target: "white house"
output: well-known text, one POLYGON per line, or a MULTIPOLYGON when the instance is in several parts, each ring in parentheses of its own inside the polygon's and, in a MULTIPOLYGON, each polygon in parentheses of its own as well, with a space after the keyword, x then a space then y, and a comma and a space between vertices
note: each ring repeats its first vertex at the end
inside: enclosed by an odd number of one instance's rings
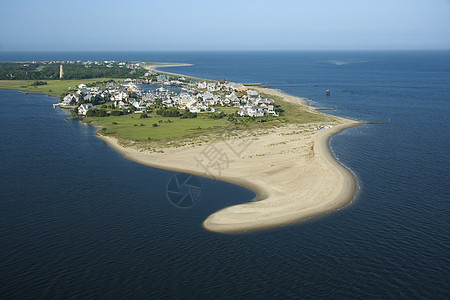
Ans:
POLYGON ((256 106, 252 106, 248 111, 249 116, 260 117, 264 116, 264 110, 261 108, 256 106))
POLYGON ((145 103, 138 101, 134 101, 132 104, 136 109, 135 113, 139 113, 146 112, 147 110, 147 105, 145 103))
POLYGON ((192 105, 189 109, 190 112, 193 113, 197 113, 201 112, 201 108, 199 106, 195 105, 193 107, 192 105))
POLYGON ((157 80, 161 82, 170 80, 170 76, 169 75, 161 74, 157 76, 157 80))
POLYGON ((238 106, 240 105, 240 101, 238 97, 233 93, 232 94, 226 95, 225 98, 224 102, 227 104, 229 104, 229 103, 233 105, 234 106, 238 106))
POLYGON ((264 109, 260 107, 256 106, 245 106, 242 110, 237 113, 241 116, 260 117, 264 116, 264 109))
POLYGON ((116 101, 114 102, 115 106, 116 107, 117 107, 123 110, 123 109, 127 109, 129 108, 129 104, 128 103, 123 101, 124 100, 119 100, 121 101, 116 101))
POLYGON ((207 91, 208 92, 203 93, 202 97, 204 102, 210 105, 215 105, 216 103, 215 99, 214 101, 214 96, 211 92, 207 91))
POLYGON ((260 99, 259 93, 256 91, 252 90, 248 90, 247 92, 248 100, 251 101, 255 102, 256 101, 260 99))
POLYGON ((186 93, 182 93, 180 94, 179 105, 181 106, 185 106, 189 103, 193 101, 195 101, 195 100, 190 94, 186 93))
POLYGON ((215 82, 211 82, 213 83, 207 83, 207 86, 206 87, 208 91, 217 91, 218 89, 218 88, 215 82))
POLYGON ((244 86, 242 83, 239 83, 229 82, 227 85, 229 88, 236 91, 241 89, 245 87, 244 86))
POLYGON ((91 102, 94 97, 90 94, 88 94, 84 96, 83 99, 84 101, 88 101, 91 102))
POLYGON ((117 92, 112 96, 110 100, 113 101, 117 101, 126 100, 128 98, 128 94, 126 92, 122 91, 121 92, 117 92))
POLYGON ((221 102, 221 95, 217 94, 219 95, 213 95, 213 98, 216 105, 218 103, 221 102))
POLYGON ((225 97, 226 98, 222 100, 221 103, 222 106, 229 106, 230 102, 231 102, 230 99, 225 97))
POLYGON ((190 102, 186 105, 186 108, 188 108, 190 112, 194 113, 198 113, 200 112, 202 108, 201 109, 201 104, 195 100, 194 100, 190 102))
POLYGON ((199 82, 197 85, 198 89, 206 89, 207 87, 207 83, 205 82, 199 82))
POLYGON ((274 100, 273 100, 269 98, 264 98, 262 99, 261 99, 257 101, 257 105, 273 105, 275 104, 274 100))
POLYGON ((64 97, 62 103, 61 101, 61 106, 71 106, 76 104, 79 100, 80 99, 76 96, 72 94, 69 94, 64 97))
POLYGON ((92 110, 90 109, 95 109, 95 106, 90 103, 84 103, 86 104, 81 104, 79 108, 78 109, 78 114, 82 115, 86 115, 87 111, 92 110))

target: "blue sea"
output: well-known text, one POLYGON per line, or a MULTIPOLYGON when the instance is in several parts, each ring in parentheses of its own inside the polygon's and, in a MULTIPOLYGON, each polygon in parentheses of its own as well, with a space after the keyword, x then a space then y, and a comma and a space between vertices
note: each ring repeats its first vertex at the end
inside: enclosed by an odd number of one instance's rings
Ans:
POLYGON ((358 181, 358 194, 350 205, 338 211, 293 225, 262 231, 230 235, 208 232, 201 227, 203 220, 211 213, 223 207, 252 200, 255 194, 249 190, 226 183, 199 178, 201 193, 198 203, 191 208, 178 208, 169 201, 170 181, 189 176, 140 165, 124 158, 95 136, 95 128, 71 119, 66 111, 51 108, 59 99, 42 95, 0 89, 0 298, 9 299, 177 298, 194 299, 226 298, 385 299, 448 299, 450 292, 450 105, 450 51, 323 52, 48 52, 0 53, 0 61, 81 60, 114 60, 192 63, 191 67, 177 67, 164 70, 210 79, 226 79, 238 82, 259 82, 295 95, 309 98, 313 106, 333 108, 328 113, 368 122, 391 122, 387 124, 369 124, 346 130, 330 139, 330 147, 339 161, 353 171, 358 181), (331 96, 324 95, 328 88, 331 96))

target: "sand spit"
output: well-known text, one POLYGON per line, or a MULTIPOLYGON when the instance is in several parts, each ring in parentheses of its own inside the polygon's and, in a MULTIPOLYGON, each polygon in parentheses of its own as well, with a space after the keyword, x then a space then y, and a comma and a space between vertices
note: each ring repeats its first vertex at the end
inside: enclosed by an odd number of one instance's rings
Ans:
MULTIPOLYGON (((204 228, 211 231, 226 233, 247 231, 278 226, 300 221, 317 215, 333 211, 344 206, 351 201, 356 190, 356 181, 352 174, 335 159, 329 148, 328 142, 330 137, 348 128, 360 125, 360 122, 337 117, 335 124, 322 126, 320 124, 290 125, 280 128, 275 128, 267 132, 250 134, 232 139, 225 139, 217 142, 204 144, 200 146, 187 146, 176 148, 164 148, 162 152, 151 151, 121 146, 115 138, 104 136, 98 136, 128 159, 153 167, 203 176, 220 180, 243 186, 255 191, 257 195, 254 201, 225 208, 209 216, 203 223, 204 228)), ((258 91, 283 97, 285 101, 305 105, 305 99, 286 94, 278 90, 259 87, 250 87, 258 91)), ((153 70, 157 67, 170 65, 148 66, 153 70)))
POLYGON ((217 179, 246 187, 258 193, 255 201, 223 209, 209 216, 203 224, 206 229, 217 232, 233 232, 265 228, 296 222, 317 215, 335 210, 347 204, 355 194, 356 184, 352 174, 335 160, 329 149, 328 141, 331 136, 343 130, 361 124, 352 120, 341 119, 339 124, 327 129, 315 130, 316 126, 311 125, 300 128, 292 126, 278 128, 267 134, 227 140, 195 147, 169 148, 164 149, 164 153, 157 153, 121 146, 114 137, 99 136, 127 158, 145 165, 180 172, 184 172, 217 179), (214 161, 210 159, 213 154, 216 158, 214 161))

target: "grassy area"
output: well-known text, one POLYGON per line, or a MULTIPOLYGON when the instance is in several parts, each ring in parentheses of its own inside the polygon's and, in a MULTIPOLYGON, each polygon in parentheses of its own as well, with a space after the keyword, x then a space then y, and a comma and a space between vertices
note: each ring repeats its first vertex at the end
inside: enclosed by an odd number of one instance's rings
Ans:
POLYGON ((89 118, 94 126, 100 126, 106 128, 106 133, 122 139, 132 140, 138 142, 149 141, 149 137, 153 141, 172 140, 177 138, 197 135, 201 133, 209 132, 215 128, 226 126, 226 119, 222 119, 214 120, 203 115, 193 119, 182 119, 175 117, 162 117, 151 112, 150 118, 140 119, 140 114, 132 114, 120 116, 100 117, 93 117, 89 118), (157 124, 156 128, 153 124, 157 124))
MULTIPOLYGON (((47 85, 33 86, 31 85, 36 81, 32 80, 0 80, 0 89, 11 89, 32 92, 42 93, 47 94, 51 96, 56 96, 58 97, 69 92, 69 87, 76 87, 82 83, 88 84, 97 82, 101 82, 110 80, 112 78, 94 78, 96 79, 73 80, 47 80, 47 85)), ((118 78, 114 80, 119 80, 118 78)))
POLYGON ((285 101, 284 101, 282 97, 270 94, 260 93, 261 97, 265 98, 269 98, 274 100, 276 105, 279 105, 282 111, 280 114, 280 118, 284 120, 284 122, 289 123, 299 124, 333 122, 336 120, 336 117, 319 112, 312 110, 305 106, 300 105, 285 101))
MULTIPOLYGON (((209 117, 212 114, 200 113, 197 118, 191 119, 181 119, 177 117, 163 117, 153 112, 148 114, 149 118, 141 119, 139 114, 132 114, 119 116, 101 117, 92 117, 88 120, 94 125, 104 128, 98 133, 116 137, 125 145, 133 143, 139 147, 146 148, 151 148, 164 147, 170 144, 175 146, 208 142, 239 135, 252 135, 258 132, 266 132, 271 129, 289 124, 295 124, 300 125, 313 123, 322 124, 331 123, 335 121, 335 117, 312 110, 306 107, 283 101, 281 98, 273 95, 265 95, 268 97, 273 98, 283 111, 279 117, 266 116, 260 121, 249 118, 237 118, 237 124, 228 121, 226 117, 219 119, 213 119, 209 117)), ((233 108, 217 108, 221 111, 230 114, 236 112, 240 108, 233 108)))

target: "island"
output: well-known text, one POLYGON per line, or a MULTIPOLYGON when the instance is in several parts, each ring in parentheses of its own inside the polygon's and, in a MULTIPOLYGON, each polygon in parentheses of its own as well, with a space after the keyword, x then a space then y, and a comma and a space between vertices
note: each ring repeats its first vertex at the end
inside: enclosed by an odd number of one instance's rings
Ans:
POLYGON ((329 149, 329 138, 345 129, 362 124, 356 121, 325 114, 310 106, 305 99, 286 94, 281 91, 253 84, 249 85, 222 80, 214 81, 173 73, 159 71, 157 67, 184 66, 188 64, 125 62, 49 62, 45 63, 27 62, 8 66, 10 72, 3 72, 8 78, 0 77, 0 88, 11 88, 59 95, 61 100, 57 105, 70 110, 73 117, 98 127, 97 136, 129 159, 149 166, 198 175, 247 187, 257 193, 253 201, 225 208, 210 215, 203 223, 205 229, 216 232, 228 233, 262 229, 293 223, 336 210, 348 204, 354 196, 356 189, 355 179, 351 172, 338 162, 329 149), (91 67, 99 77, 86 77, 91 67), (46 71, 49 65, 48 77, 33 73, 46 71))

